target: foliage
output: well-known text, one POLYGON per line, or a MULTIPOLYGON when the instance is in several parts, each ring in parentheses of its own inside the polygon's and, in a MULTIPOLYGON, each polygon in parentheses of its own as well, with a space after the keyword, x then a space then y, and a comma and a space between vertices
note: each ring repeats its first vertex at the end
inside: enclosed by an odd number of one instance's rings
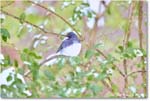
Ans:
POLYGON ((1 36, 4 42, 5 41, 6 42, 9 37, 10 39, 10 35, 7 29, 3 28, 0 29, 1 36))
MULTIPOLYGON (((143 72, 146 74, 143 68, 146 70, 146 60, 147 55, 146 50, 146 44, 142 43, 144 48, 140 48, 138 44, 139 43, 138 34, 131 36, 129 41, 127 42, 127 46, 122 45, 123 36, 129 29, 129 19, 124 17, 121 11, 127 12, 129 7, 130 3, 126 2, 112 2, 108 6, 104 12, 105 23, 102 27, 98 26, 98 22, 94 21, 95 24, 91 30, 87 24, 89 20, 97 19, 97 17, 102 13, 98 13, 92 9, 89 2, 84 1, 62 1, 64 2, 53 1, 49 2, 47 1, 37 0, 34 5, 33 2, 21 2, 15 1, 8 5, 3 4, 2 12, 6 17, 1 18, 1 22, 2 28, 0 29, 2 42, 2 54, 0 54, 1 74, 6 70, 13 66, 15 68, 15 72, 6 76, 5 80, 9 81, 14 80, 10 85, 5 84, 1 85, 1 97, 5 98, 71 98, 119 98, 124 97, 124 92, 128 98, 146 98, 148 94, 144 92, 143 87, 146 87, 146 81, 142 80, 138 85, 136 80, 139 76, 142 77, 143 72), (75 57, 60 57, 58 63, 49 66, 43 65, 41 66, 40 64, 47 56, 55 51, 61 42, 61 38, 64 38, 64 34, 71 29, 77 29, 77 31, 82 33, 81 37, 85 37, 84 40, 81 40, 82 46, 82 50, 79 56, 75 57), (91 37, 95 31, 97 36, 96 35, 93 46, 89 46, 91 37), (13 42, 13 49, 17 48, 17 55, 16 53, 6 49, 13 42), (123 60, 127 60, 128 64, 127 65, 127 75, 123 67, 123 60), (125 75, 128 79, 127 89, 123 87, 124 83, 125 75), (21 75, 25 80, 25 84, 22 80, 18 79, 17 75, 21 75), (45 10, 35 4, 41 4, 48 9, 45 10), (24 90, 30 91, 31 95, 24 93, 24 90), (119 34, 115 31, 114 33, 109 33, 113 30, 118 30, 119 34), (50 12, 49 10, 58 14, 57 16, 50 12), (18 5, 20 9, 19 10, 16 3, 22 3, 18 5), (31 73, 26 74, 28 70, 31 73), (106 38, 104 34, 105 34, 106 32, 106 38), (121 90, 125 89, 125 91, 121 90), (19 56, 20 58, 16 57, 19 56), (143 58, 144 60, 140 59, 143 58)), ((133 29, 137 30, 136 24, 133 29)), ((136 17, 139 15, 135 14, 132 16, 136 17)), ((146 35, 144 33, 143 36, 144 40, 146 35)), ((136 2, 136 6, 139 5, 136 2)), ((136 10, 140 8, 136 7, 136 10)))

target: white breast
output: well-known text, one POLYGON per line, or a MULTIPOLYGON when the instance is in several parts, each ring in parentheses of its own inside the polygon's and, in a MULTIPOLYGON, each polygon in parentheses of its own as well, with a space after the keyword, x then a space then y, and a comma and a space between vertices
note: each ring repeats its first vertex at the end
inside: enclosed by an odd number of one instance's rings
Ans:
POLYGON ((60 54, 68 56, 75 56, 79 55, 81 48, 81 44, 79 43, 74 43, 74 44, 69 46, 65 48, 60 51, 60 54))

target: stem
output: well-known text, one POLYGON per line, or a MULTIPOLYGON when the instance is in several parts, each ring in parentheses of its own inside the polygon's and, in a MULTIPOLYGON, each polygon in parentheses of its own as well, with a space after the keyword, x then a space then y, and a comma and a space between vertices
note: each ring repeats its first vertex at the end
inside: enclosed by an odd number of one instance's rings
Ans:
MULTIPOLYGON (((135 6, 135 2, 132 2, 130 6, 131 8, 128 15, 129 18, 127 19, 129 20, 127 26, 128 26, 127 30, 124 35, 123 44, 123 50, 127 50, 125 49, 129 46, 127 46, 130 36, 131 27, 133 18, 133 13, 135 6)), ((127 63, 127 59, 124 59, 123 62, 123 66, 125 74, 124 79, 125 84, 124 85, 125 97, 128 97, 126 96, 127 90, 126 92, 128 85, 128 83, 127 70, 128 72, 127 67, 128 67, 127 63)))
MULTIPOLYGON (((143 7, 143 1, 139 1, 139 11, 138 15, 139 13, 138 18, 138 25, 139 39, 139 45, 140 49, 143 49, 143 43, 142 45, 143 39, 142 25, 143 13, 142 9, 143 7)), ((142 69, 143 70, 142 74, 143 82, 147 83, 146 82, 146 75, 144 71, 145 71, 145 66, 143 66, 142 69)), ((146 86, 144 86, 144 92, 146 95, 147 90, 146 86)), ((141 57, 141 62, 144 63, 144 56, 141 57)))
POLYGON ((103 80, 100 82, 104 83, 102 84, 106 86, 108 90, 112 92, 113 95, 114 93, 112 87, 111 87, 106 83, 107 82, 103 80))
POLYGON ((82 40, 82 37, 78 32, 68 21, 58 14, 47 8, 42 5, 29 0, 28 2, 31 2, 32 4, 36 4, 35 5, 40 7, 53 14, 58 17, 71 27, 78 35, 82 40))
MULTIPOLYGON (((98 22, 101 17, 103 17, 108 7, 110 6, 111 2, 110 3, 106 5, 104 2, 100 1, 99 6, 99 10, 100 10, 101 6, 100 8, 101 4, 101 3, 105 6, 105 10, 103 12, 99 13, 96 14, 95 21, 93 28, 92 27, 91 31, 89 35, 90 37, 89 38, 89 42, 90 48, 93 46, 96 41, 96 37, 98 29, 98 22)), ((100 11, 99 11, 99 12, 100 12, 100 11)))

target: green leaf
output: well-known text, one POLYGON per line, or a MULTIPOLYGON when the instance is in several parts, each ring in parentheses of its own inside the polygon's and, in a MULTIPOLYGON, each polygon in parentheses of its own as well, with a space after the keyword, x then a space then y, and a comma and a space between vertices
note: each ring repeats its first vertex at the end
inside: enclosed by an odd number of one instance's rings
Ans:
POLYGON ((129 48, 133 47, 133 44, 130 40, 127 45, 129 46, 127 47, 131 47, 129 48))
POLYGON ((64 67, 66 61, 65 58, 61 57, 63 58, 58 58, 60 59, 58 63, 57 62, 57 67, 60 69, 64 67))
POLYGON ((147 57, 147 53, 144 49, 140 49, 142 52, 144 57, 147 57))
POLYGON ((104 46, 103 43, 98 43, 93 47, 97 49, 98 47, 98 49, 103 47, 104 46))
POLYGON ((19 37, 22 37, 26 32, 27 34, 28 28, 27 27, 21 26, 18 30, 17 37, 21 38, 19 37))
POLYGON ((99 74, 98 79, 103 80, 105 79, 107 75, 105 74, 107 73, 100 73, 100 76, 99 74))
POLYGON ((86 78, 89 80, 93 80, 94 76, 92 75, 90 75, 86 78))
POLYGON ((54 74, 52 72, 48 71, 44 71, 45 76, 50 80, 55 80, 54 74))
POLYGON ((17 71, 18 73, 23 75, 24 73, 24 69, 22 68, 18 68, 17 71))
POLYGON ((86 15, 90 18, 92 18, 92 14, 89 10, 88 13, 88 15, 86 15))
POLYGON ((5 21, 3 20, 5 19, 1 18, 0 19, 1 24, 5 21))
POLYGON ((39 71, 38 70, 34 70, 33 72, 32 70, 32 74, 33 80, 37 80, 39 76, 39 71))
POLYGON ((33 60, 32 62, 31 60, 32 64, 31 62, 32 66, 31 64, 31 70, 33 78, 33 80, 37 80, 39 77, 39 71, 40 65, 39 67, 38 63, 33 60))
POLYGON ((7 39, 10 38, 10 34, 7 29, 3 28, 0 29, 1 36, 3 40, 3 41, 7 42, 7 39))
POLYGON ((12 63, 9 55, 6 55, 4 61, 4 65, 5 67, 9 65, 12 65, 12 63))
POLYGON ((129 54, 128 53, 124 53, 123 56, 124 57, 129 58, 129 54))
POLYGON ((95 84, 91 84, 90 87, 94 94, 94 95, 98 94, 98 91, 99 93, 102 89, 102 87, 100 87, 100 86, 95 84))
POLYGON ((76 63, 76 64, 80 64, 82 61, 80 57, 78 56, 74 57, 73 58, 76 63))
POLYGON ((22 13, 20 16, 20 23, 24 24, 23 23, 24 21, 26 16, 25 13, 22 13))
POLYGON ((111 7, 109 5, 106 11, 110 16, 111 14, 111 7))
POLYGON ((40 59, 43 58, 35 53, 36 52, 31 51, 30 50, 29 55, 35 57, 36 59, 40 59))
POLYGON ((82 3, 82 5, 89 7, 90 6, 89 3, 82 3))
POLYGON ((76 66, 80 64, 82 62, 80 57, 78 56, 76 57, 70 57, 69 60, 71 66, 76 66))
POLYGON ((23 52, 27 53, 28 52, 28 48, 24 48, 23 51, 23 52))
POLYGON ((113 83, 112 88, 112 89, 114 92, 118 92, 118 88, 116 84, 115 86, 113 83))
POLYGON ((42 57, 37 54, 37 53, 32 50, 30 50, 27 48, 26 48, 22 51, 24 52, 30 56, 31 58, 31 56, 37 59, 41 59, 42 57))
POLYGON ((12 80, 12 76, 10 74, 7 78, 7 81, 11 81, 12 80))
POLYGON ((94 50, 87 50, 85 54, 85 58, 89 58, 88 59, 92 57, 95 53, 94 50))
POLYGON ((122 53, 123 51, 123 46, 118 46, 118 48, 119 48, 122 53))
POLYGON ((14 63, 15 67, 18 67, 18 61, 16 60, 14 60, 14 63))

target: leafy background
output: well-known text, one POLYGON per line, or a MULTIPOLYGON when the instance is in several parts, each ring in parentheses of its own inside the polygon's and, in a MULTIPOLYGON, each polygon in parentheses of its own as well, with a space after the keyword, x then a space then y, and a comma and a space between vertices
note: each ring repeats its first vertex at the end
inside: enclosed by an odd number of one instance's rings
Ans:
POLYGON ((1 92, 0 94, 2 98, 147 98, 147 75, 146 62, 147 54, 146 50, 147 34, 147 1, 110 1, 86 0, 80 1, 82 0, 75 1, 71 0, 57 1, 46 1, 42 0, 26 1, 19 1, 1 1, 1 27, 0 31, 1 35, 1 52, 0 56, 1 72, 0 74, 1 78, 1 92), (82 43, 82 49, 79 56, 75 57, 60 57, 58 63, 49 66, 45 65, 40 65, 41 61, 45 60, 47 56, 52 54, 56 51, 68 31, 75 31, 82 43))

